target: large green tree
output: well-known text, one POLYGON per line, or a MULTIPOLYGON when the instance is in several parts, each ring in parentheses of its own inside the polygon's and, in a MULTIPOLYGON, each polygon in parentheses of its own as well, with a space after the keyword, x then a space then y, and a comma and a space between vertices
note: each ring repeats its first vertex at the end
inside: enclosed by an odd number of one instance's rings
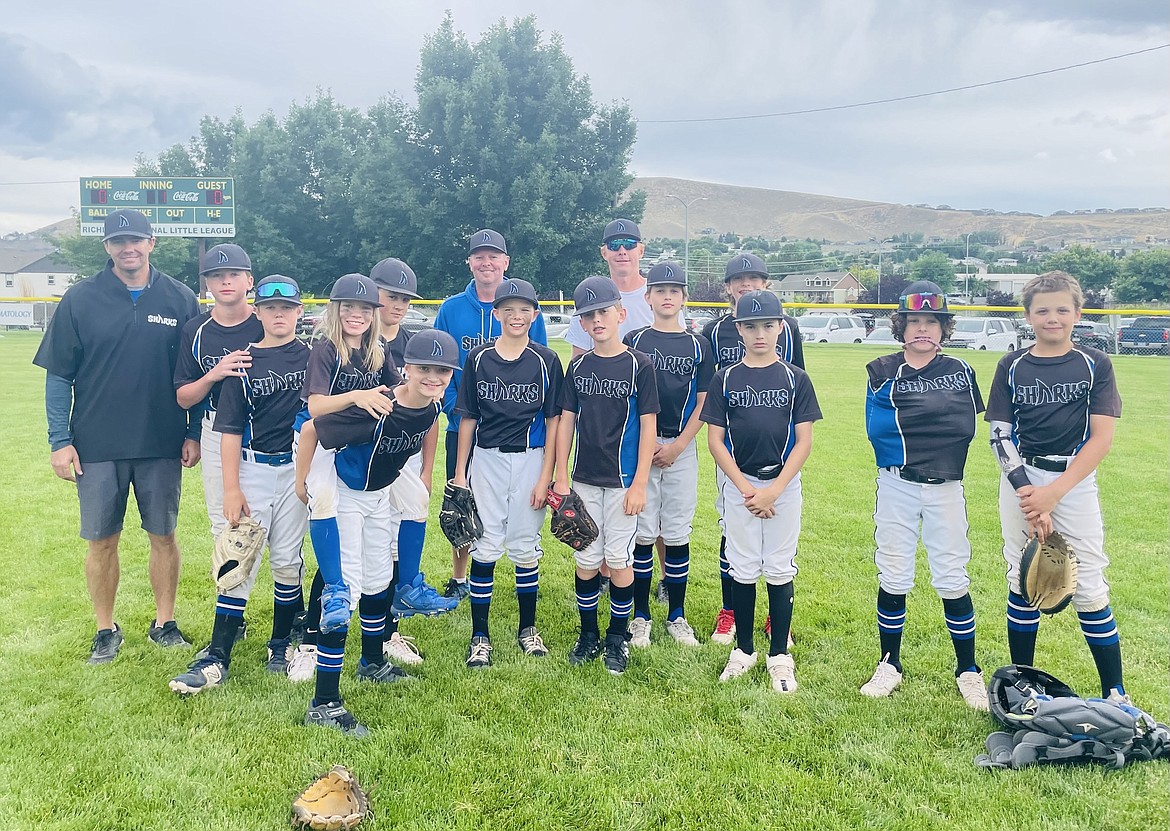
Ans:
POLYGON ((950 258, 941 252, 930 251, 919 257, 914 262, 910 270, 910 281, 928 280, 937 284, 946 292, 952 291, 955 283, 955 270, 950 258))
POLYGON ((1058 252, 1050 254, 1043 259, 1043 267, 1045 271, 1059 270, 1075 276, 1085 290, 1102 290, 1112 286, 1120 270, 1118 261, 1107 253, 1100 252, 1088 246, 1074 244, 1058 252))
POLYGON ((1119 276, 1114 283, 1114 293, 1117 300, 1124 302, 1143 302, 1148 301, 1165 302, 1170 301, 1170 249, 1151 249, 1130 254, 1123 259, 1119 276))

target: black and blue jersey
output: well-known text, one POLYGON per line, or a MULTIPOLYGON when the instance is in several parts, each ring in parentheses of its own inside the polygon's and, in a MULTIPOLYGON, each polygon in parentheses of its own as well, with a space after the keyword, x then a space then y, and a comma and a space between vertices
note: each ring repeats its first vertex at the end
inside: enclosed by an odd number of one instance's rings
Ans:
MULTIPOLYGON (((722 369, 742 360, 747 354, 735 322, 734 315, 729 313, 705 325, 701 334, 711 342, 716 368, 722 369)), ((804 370, 803 348, 797 320, 792 316, 784 314, 782 318, 785 324, 778 338, 776 352, 779 358, 804 370)))
POLYGON ((458 390, 455 409, 456 414, 476 420, 475 445, 484 448, 515 447, 534 448, 548 446, 547 420, 559 414, 559 403, 564 376, 558 355, 547 347, 530 341, 518 358, 510 361, 499 354, 496 342, 479 346, 468 355, 458 390))
POLYGON ((221 389, 213 428, 216 432, 241 435, 243 448, 259 453, 274 455, 290 453, 292 449, 294 423, 303 405, 301 398, 310 349, 297 339, 280 346, 263 348, 254 346, 249 349, 253 363, 238 380, 226 379, 221 389))
POLYGON ((441 404, 435 403, 422 408, 409 408, 396 401, 392 413, 376 419, 363 409, 355 406, 313 419, 319 443, 324 449, 336 449, 334 464, 339 477, 351 490, 368 491, 379 490, 393 483, 410 457, 419 451, 425 438, 441 412, 441 404))
POLYGON ((714 372, 714 363, 709 342, 705 338, 686 332, 662 332, 648 326, 626 334, 624 340, 627 345, 648 356, 654 368, 660 408, 657 420, 658 435, 664 438, 677 438, 697 408, 697 395, 706 393, 714 372))
MULTIPOLYGON (((209 311, 187 322, 181 333, 178 360, 174 375, 174 386, 176 390, 200 379, 215 367, 222 358, 233 351, 245 349, 249 344, 258 342, 264 338, 263 326, 255 315, 251 314, 242 322, 233 326, 225 326, 217 322, 209 311)), ((206 412, 214 414, 219 393, 223 381, 214 384, 203 404, 206 412)))

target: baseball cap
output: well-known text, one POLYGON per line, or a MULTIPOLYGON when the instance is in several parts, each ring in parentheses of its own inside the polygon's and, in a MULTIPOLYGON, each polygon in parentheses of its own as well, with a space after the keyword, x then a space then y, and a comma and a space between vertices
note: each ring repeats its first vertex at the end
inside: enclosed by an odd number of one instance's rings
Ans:
POLYGON ((407 364, 439 366, 456 370, 460 369, 458 348, 454 338, 443 330, 427 329, 417 333, 408 340, 403 355, 403 362, 407 364))
POLYGON ((765 290, 756 290, 747 293, 738 300, 735 311, 735 321, 740 322, 775 319, 782 319, 783 309, 780 299, 772 292, 765 290))
POLYGON ((469 253, 473 253, 480 249, 487 248, 497 250, 507 255, 506 243, 503 236, 494 230, 488 229, 483 229, 473 234, 469 239, 469 253))
POLYGON ((416 298, 421 298, 417 291, 417 279, 415 273, 404 261, 394 258, 385 258, 374 265, 369 277, 382 289, 416 298))
POLYGON ((153 237, 152 227, 149 221, 142 212, 131 209, 119 209, 108 214, 104 221, 104 229, 103 242, 115 237, 123 236, 147 239, 153 237))
POLYGON ((734 256, 725 266, 724 282, 730 281, 733 277, 743 274, 756 275, 768 279, 768 269, 762 258, 752 253, 745 253, 734 256))
POLYGON ((353 301, 362 302, 375 307, 381 307, 377 284, 367 276, 355 273, 342 275, 334 284, 330 293, 329 301, 353 301))
POLYGON ((213 271, 222 269, 229 270, 241 270, 251 272, 252 268, 250 258, 241 246, 235 244, 228 243, 217 245, 206 251, 201 259, 199 273, 201 277, 213 271))
POLYGON ((940 286, 930 281, 916 281, 905 288, 899 298, 896 314, 930 314, 942 317, 952 317, 953 313, 949 309, 946 296, 940 286))
POLYGON ((539 304, 534 286, 526 280, 512 278, 505 280, 496 288, 493 304, 493 308, 509 300, 518 299, 527 301, 539 309, 539 304))
POLYGON ((618 238, 630 238, 641 241, 642 237, 638 225, 632 221, 627 219, 617 219, 607 224, 604 229, 602 242, 603 244, 611 239, 618 238))
POLYGON ((294 279, 278 274, 265 276, 255 287, 255 306, 271 302, 281 302, 303 304, 298 283, 294 279))
POLYGON ((687 286, 687 277, 685 271, 681 265, 674 261, 666 261, 654 265, 649 271, 646 277, 646 285, 670 285, 687 286))
POLYGON ((573 297, 575 308, 572 316, 579 316, 588 312, 606 308, 621 303, 621 295, 615 284, 610 278, 602 276, 591 276, 582 280, 574 290, 573 297))

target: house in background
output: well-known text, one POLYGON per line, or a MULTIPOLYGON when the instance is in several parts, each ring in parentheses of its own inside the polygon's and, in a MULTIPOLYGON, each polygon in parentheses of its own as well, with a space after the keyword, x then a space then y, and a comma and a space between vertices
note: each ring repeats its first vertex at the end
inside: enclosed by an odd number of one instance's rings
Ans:
POLYGON ((859 280, 850 271, 789 274, 778 280, 772 280, 772 291, 784 302, 801 302, 847 304, 855 302, 863 288, 859 280))

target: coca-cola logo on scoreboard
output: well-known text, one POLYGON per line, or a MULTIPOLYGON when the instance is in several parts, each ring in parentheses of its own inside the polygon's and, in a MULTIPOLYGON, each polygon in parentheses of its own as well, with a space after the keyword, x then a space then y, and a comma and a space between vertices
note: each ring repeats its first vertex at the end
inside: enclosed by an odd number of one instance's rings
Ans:
POLYGON ((195 202, 199 201, 199 195, 197 192, 187 191, 177 191, 172 193, 170 198, 172 202, 195 202))
POLYGON ((133 191, 122 190, 114 192, 113 197, 116 201, 128 201, 137 202, 140 198, 140 191, 133 191))

